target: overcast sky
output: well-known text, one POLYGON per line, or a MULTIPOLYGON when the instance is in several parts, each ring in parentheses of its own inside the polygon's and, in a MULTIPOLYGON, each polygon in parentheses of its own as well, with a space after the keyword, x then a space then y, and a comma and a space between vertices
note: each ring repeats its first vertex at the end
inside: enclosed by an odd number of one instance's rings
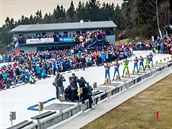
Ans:
MULTIPOLYGON (((14 20, 18 20, 23 15, 28 17, 29 16, 32 14, 33 14, 38 10, 42 10, 42 14, 48 13, 50 12, 52 13, 54 8, 56 8, 57 4, 65 6, 63 7, 65 8, 69 8, 71 1, 72 0, 0 0, 0 26, 2 26, 2 23, 3 25, 7 16, 11 18, 14 18, 14 20)), ((115 5, 117 4, 122 5, 120 4, 124 1, 122 0, 97 0, 102 4, 104 2, 112 3, 112 1, 115 5)), ((89 0, 73 0, 75 7, 77 6, 79 1, 84 1, 84 3, 89 0)))

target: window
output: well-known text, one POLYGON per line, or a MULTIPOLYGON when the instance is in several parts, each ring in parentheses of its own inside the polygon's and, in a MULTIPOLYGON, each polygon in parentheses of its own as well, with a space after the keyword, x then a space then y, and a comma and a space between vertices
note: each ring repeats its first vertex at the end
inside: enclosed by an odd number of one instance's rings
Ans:
POLYGON ((86 32, 87 31, 82 31, 82 34, 85 34, 86 32))
POLYGON ((76 31, 77 36, 79 33, 80 35, 80 31, 76 31))
POLYGON ((64 32, 64 35, 68 35, 68 32, 64 32))

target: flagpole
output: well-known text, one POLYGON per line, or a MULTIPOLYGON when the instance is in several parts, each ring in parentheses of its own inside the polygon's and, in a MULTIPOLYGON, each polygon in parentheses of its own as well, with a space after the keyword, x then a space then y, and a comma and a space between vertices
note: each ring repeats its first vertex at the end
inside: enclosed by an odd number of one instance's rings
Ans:
POLYGON ((160 37, 161 39, 162 37, 162 35, 159 24, 159 20, 158 7, 158 1, 156 0, 156 12, 157 24, 158 30, 160 37))

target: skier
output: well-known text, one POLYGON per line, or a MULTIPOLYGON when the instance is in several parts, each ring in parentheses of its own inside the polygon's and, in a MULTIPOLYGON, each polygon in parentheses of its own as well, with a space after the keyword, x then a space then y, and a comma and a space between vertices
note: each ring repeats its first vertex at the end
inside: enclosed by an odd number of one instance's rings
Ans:
POLYGON ((139 61, 140 62, 139 65, 139 72, 141 68, 142 66, 143 71, 145 71, 144 64, 144 59, 141 55, 139 61))
POLYGON ((120 65, 118 61, 119 60, 116 60, 114 66, 114 70, 113 81, 117 72, 118 76, 118 79, 121 80, 119 72, 119 65, 120 65))
POLYGON ((153 68, 153 55, 154 54, 150 53, 149 58, 149 60, 153 68))
POLYGON ((106 80, 110 81, 110 67, 108 63, 107 61, 104 67, 105 69, 105 80, 108 79, 106 80))
POLYGON ((127 58, 124 62, 124 66, 123 73, 122 77, 124 77, 125 70, 127 70, 129 78, 130 76, 129 70, 128 63, 129 65, 129 60, 127 58))
POLYGON ((148 67, 150 71, 150 59, 148 55, 147 55, 146 59, 146 63, 145 68, 147 68, 148 67))
MULTIPOLYGON (((135 71, 135 67, 137 70, 137 74, 139 72, 138 63, 138 57, 136 56, 134 60, 134 66, 133 70, 135 71)), ((133 73, 134 75, 134 72, 133 73)))

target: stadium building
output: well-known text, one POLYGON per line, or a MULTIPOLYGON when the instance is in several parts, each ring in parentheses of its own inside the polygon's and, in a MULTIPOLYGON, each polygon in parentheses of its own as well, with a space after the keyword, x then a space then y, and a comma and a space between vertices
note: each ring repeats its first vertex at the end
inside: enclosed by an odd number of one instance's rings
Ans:
MULTIPOLYGON (((10 31, 13 35, 13 39, 18 41, 19 43, 19 47, 20 51, 26 52, 30 52, 46 50, 64 49, 69 48, 83 42, 84 40, 85 35, 87 35, 91 33, 104 32, 105 34, 105 38, 106 42, 115 43, 115 31, 116 25, 113 21, 109 21, 89 22, 84 22, 81 20, 80 22, 68 23, 63 23, 43 24, 36 24, 24 25, 20 25, 10 31)), ((92 45, 96 43, 102 44, 101 40, 97 40, 90 45, 92 45)))

